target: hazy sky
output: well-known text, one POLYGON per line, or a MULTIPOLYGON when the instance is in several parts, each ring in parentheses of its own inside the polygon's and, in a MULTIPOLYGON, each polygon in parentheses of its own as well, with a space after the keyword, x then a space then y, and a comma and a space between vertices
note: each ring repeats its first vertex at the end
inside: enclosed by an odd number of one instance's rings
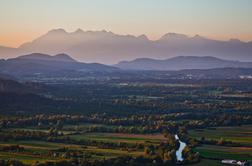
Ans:
POLYGON ((156 39, 168 32, 174 32, 187 34, 191 36, 197 34, 211 38, 226 40, 230 38, 240 38, 241 40, 248 41, 252 40, 252 0, 0 0, 0 45, 17 47, 24 42, 30 41, 52 29, 59 28, 63 28, 69 31, 73 31, 79 28, 86 30, 100 30, 104 29, 110 31, 121 34, 131 34, 136 35, 145 34, 151 39, 156 39))

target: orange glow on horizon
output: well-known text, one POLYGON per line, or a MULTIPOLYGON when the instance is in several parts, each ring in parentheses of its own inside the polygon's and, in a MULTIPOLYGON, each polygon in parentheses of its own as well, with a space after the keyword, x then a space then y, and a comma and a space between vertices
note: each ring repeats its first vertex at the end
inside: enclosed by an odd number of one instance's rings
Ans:
POLYGON ((186 1, 164 0, 157 1, 153 0, 108 0, 104 1, 100 0, 53 0, 45 0, 41 1, 27 0, 23 1, 17 0, 0 0, 0 45, 5 46, 17 47, 26 42, 30 42, 35 39, 44 34, 49 30, 56 28, 63 28, 71 32, 79 28, 85 30, 100 30, 104 29, 119 34, 131 34, 137 36, 144 34, 151 40, 156 40, 166 33, 173 32, 175 33, 186 34, 191 37, 197 34, 207 38, 219 40, 228 40, 233 37, 242 41, 252 41, 252 23, 251 19, 252 11, 252 1, 248 0, 224 0, 220 1, 216 0, 196 1, 186 1))

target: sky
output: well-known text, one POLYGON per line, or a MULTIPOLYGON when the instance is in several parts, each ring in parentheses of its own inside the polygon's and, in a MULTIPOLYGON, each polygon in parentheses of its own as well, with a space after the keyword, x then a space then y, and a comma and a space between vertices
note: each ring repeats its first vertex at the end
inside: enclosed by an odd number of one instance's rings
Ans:
POLYGON ((150 39, 155 40, 159 38, 166 33, 170 32, 181 33, 191 36, 198 34, 209 38, 221 40, 227 40, 231 38, 238 38, 244 41, 252 41, 252 0, 0 0, 0 45, 5 46, 17 47, 23 43, 30 41, 52 29, 62 28, 70 32, 80 28, 84 30, 105 30, 120 34, 128 34, 137 35, 146 34, 150 39))

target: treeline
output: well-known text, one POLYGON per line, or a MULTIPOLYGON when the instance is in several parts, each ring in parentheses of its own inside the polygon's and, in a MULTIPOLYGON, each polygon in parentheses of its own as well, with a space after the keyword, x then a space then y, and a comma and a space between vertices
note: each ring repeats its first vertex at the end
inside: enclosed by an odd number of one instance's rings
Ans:
POLYGON ((9 128, 32 127, 39 129, 44 129, 54 133, 59 132, 62 130, 66 130, 73 131, 77 133, 94 132, 102 132, 125 133, 145 134, 150 133, 159 133, 165 130, 169 130, 171 132, 176 133, 179 128, 183 127, 187 130, 192 129, 197 129, 209 127, 224 126, 232 126, 246 124, 252 124, 252 114, 249 112, 232 112, 228 113, 221 113, 217 114, 205 113, 195 115, 195 119, 190 119, 193 118, 193 113, 180 113, 168 114, 146 115, 148 114, 140 115, 135 115, 122 117, 120 116, 110 116, 106 114, 93 114, 89 116, 79 115, 69 115, 65 114, 61 115, 46 115, 44 114, 33 116, 2 118, 0 120, 0 128, 3 129, 9 128), (95 125, 84 126, 80 125, 86 123, 90 124, 102 124, 100 125, 95 125), (63 128, 66 125, 74 125, 74 127, 63 128))

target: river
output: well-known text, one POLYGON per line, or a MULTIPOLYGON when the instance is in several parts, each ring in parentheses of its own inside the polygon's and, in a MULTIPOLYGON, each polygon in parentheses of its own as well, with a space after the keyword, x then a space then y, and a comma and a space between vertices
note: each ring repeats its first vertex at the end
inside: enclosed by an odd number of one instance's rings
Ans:
POLYGON ((179 140, 180 145, 178 150, 176 152, 177 161, 183 161, 184 160, 182 154, 182 152, 186 146, 186 143, 182 142, 179 138, 177 134, 175 136, 176 141, 177 140, 179 140))

